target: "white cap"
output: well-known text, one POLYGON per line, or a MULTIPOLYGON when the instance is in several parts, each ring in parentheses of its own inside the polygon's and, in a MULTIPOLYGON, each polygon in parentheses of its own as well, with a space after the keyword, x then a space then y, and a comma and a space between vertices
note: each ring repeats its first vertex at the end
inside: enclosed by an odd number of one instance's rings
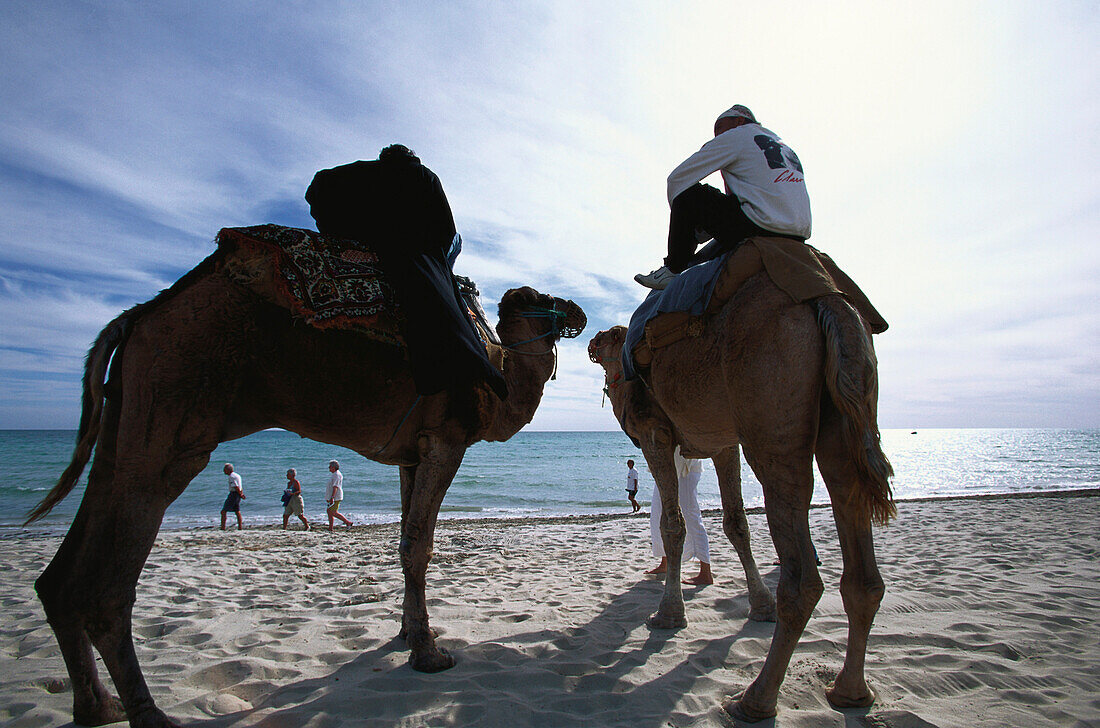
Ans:
POLYGON ((754 123, 758 123, 753 113, 748 107, 738 104, 737 104, 720 114, 717 119, 738 117, 745 118, 754 123))

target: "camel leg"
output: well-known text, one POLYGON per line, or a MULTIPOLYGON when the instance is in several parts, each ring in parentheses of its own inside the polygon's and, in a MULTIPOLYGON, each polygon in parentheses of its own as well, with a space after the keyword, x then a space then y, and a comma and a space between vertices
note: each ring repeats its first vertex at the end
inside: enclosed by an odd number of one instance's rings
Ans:
POLYGON ((737 552, 745 573, 750 605, 749 620, 774 622, 776 618, 776 607, 774 598, 761 577, 751 549, 750 535, 742 497, 739 450, 738 445, 722 451, 712 458, 716 468, 722 504, 724 532, 737 552))
POLYGON ((679 503, 678 479, 673 462, 673 447, 670 436, 661 437, 662 433, 656 433, 642 443, 642 451, 655 481, 662 508, 660 526, 667 564, 664 592, 657 612, 648 619, 647 626, 656 629, 674 629, 683 627, 687 625, 681 582, 682 558, 686 529, 679 503))
POLYGON ((79 725, 96 726, 125 720, 126 714, 121 701, 110 694, 99 678, 92 645, 85 628, 85 619, 66 597, 67 583, 70 578, 83 541, 88 519, 86 509, 81 509, 56 554, 44 572, 35 582, 35 588, 44 609, 45 614, 58 642, 73 687, 73 721, 79 725))
MULTIPOLYGON (((82 503, 57 553, 35 583, 35 588, 43 607, 48 622, 54 632, 73 687, 73 708, 74 724, 96 726, 125 720, 126 714, 121 701, 110 693, 100 680, 91 641, 85 628, 85 613, 72 601, 71 581, 78 572, 76 564, 85 548, 90 513, 95 499, 87 498, 82 503)), ((90 472, 88 491, 97 492, 96 484, 109 483, 114 467, 114 451, 111 445, 117 436, 117 411, 114 416, 106 418, 90 472)))
POLYGON ((870 517, 851 505, 850 493, 857 477, 855 467, 845 445, 839 418, 831 418, 823 422, 816 455, 820 472, 830 493, 843 559, 843 572, 839 588, 849 625, 847 649, 844 664, 833 685, 826 693, 829 702, 839 708, 866 707, 874 703, 875 695, 865 681, 864 664, 869 632, 885 591, 883 580, 877 566, 870 517))
POLYGON ((781 563, 781 571, 776 598, 778 619, 767 658, 759 675, 743 693, 726 704, 725 709, 736 718, 751 722, 775 715, 778 691, 793 653, 811 614, 823 591, 823 585, 817 570, 808 524, 808 510, 813 488, 812 461, 810 457, 798 457, 798 453, 755 453, 753 458, 746 449, 746 455, 763 487, 766 511, 772 539, 781 563))
POLYGON ((197 455, 175 461, 164 469, 157 467, 158 459, 144 454, 115 466, 113 478, 103 467, 93 467, 86 496, 65 543, 36 586, 51 625, 55 629, 74 687, 74 723, 96 725, 128 718, 131 726, 145 728, 172 728, 177 725, 157 708, 140 669, 132 639, 131 618, 138 578, 155 540, 164 510, 208 461, 210 448, 197 455), (96 675, 92 645, 102 657, 121 698, 126 713, 119 715, 119 703, 108 695, 96 675))
POLYGON ((426 571, 432 555, 435 527, 443 498, 461 462, 464 451, 447 445, 431 434, 420 436, 421 463, 414 467, 403 467, 401 471, 402 487, 402 520, 400 554, 405 583, 402 633, 410 649, 410 662, 413 669, 423 672, 436 672, 453 667, 455 660, 449 653, 436 645, 435 636, 430 627, 426 604, 426 571))
MULTIPOLYGON (((400 466, 401 519, 400 523, 402 535, 404 533, 416 475, 417 466, 400 466)), ((403 613, 401 628, 397 637, 403 641, 407 639, 408 630, 406 618, 403 613)), ((429 632, 433 638, 438 636, 437 631, 430 628, 429 632)))

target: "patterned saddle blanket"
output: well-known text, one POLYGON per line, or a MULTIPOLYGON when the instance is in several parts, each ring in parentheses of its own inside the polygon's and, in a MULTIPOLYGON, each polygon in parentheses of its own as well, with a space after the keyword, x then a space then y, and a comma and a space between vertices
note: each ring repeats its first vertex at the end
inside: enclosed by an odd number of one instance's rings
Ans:
MULTIPOLYGON (((288 310, 309 325, 322 329, 331 328, 356 331, 382 342, 404 347, 401 333, 402 315, 391 287, 380 267, 378 257, 369 246, 354 240, 330 237, 310 230, 266 224, 256 226, 221 229, 216 238, 219 270, 236 282, 247 287, 265 299, 288 310)), ((456 277, 469 313, 486 343, 499 344, 495 330, 488 322, 479 300, 476 286, 468 278, 456 277)))

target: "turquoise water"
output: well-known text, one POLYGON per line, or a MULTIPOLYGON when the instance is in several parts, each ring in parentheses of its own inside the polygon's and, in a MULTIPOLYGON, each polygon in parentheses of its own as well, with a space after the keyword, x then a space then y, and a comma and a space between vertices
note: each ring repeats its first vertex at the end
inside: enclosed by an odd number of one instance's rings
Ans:
MULTIPOLYGON (((507 443, 478 443, 469 450, 444 502, 441 517, 524 517, 627 512, 624 485, 626 459, 635 459, 643 478, 638 500, 648 504, 653 484, 640 453, 622 432, 521 432, 507 443)), ((884 430, 883 445, 895 468, 894 490, 899 499, 1089 488, 1100 487, 1100 430, 1026 429, 943 429, 918 431, 884 430)), ((216 525, 227 488, 221 465, 231 461, 242 476, 246 497, 241 510, 247 526, 281 522, 280 496, 288 467, 296 468, 304 491, 307 517, 323 519, 328 460, 339 459, 345 477, 343 513, 360 522, 386 522, 400 519, 398 469, 371 462, 348 450, 305 440, 289 432, 266 431, 219 446, 210 463, 166 512, 163 525, 166 529, 216 525)), ((71 457, 76 433, 71 431, 0 431, 0 498, 6 506, 0 516, 0 533, 18 534, 26 513, 51 489, 71 457)), ((77 489, 32 530, 59 530, 68 526, 81 500, 86 473, 77 489)), ((709 462, 698 491, 703 508, 719 507, 717 479, 709 462)), ((761 487, 743 463, 743 491, 747 507, 763 505, 761 487)), ((818 477, 813 502, 828 503, 828 497, 818 477)))

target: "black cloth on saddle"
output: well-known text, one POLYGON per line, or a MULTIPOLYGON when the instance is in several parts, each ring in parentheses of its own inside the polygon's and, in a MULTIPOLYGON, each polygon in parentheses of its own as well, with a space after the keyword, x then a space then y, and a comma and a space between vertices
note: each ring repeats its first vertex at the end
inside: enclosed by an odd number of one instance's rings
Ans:
POLYGON ((318 172, 304 195, 321 234, 354 239, 367 244, 378 254, 406 319, 403 333, 418 394, 426 395, 465 388, 479 381, 486 381, 502 400, 508 395, 503 375, 489 363, 484 347, 465 309, 453 274, 445 256, 456 231, 450 207, 438 177, 413 157, 380 161, 360 161, 318 172))

